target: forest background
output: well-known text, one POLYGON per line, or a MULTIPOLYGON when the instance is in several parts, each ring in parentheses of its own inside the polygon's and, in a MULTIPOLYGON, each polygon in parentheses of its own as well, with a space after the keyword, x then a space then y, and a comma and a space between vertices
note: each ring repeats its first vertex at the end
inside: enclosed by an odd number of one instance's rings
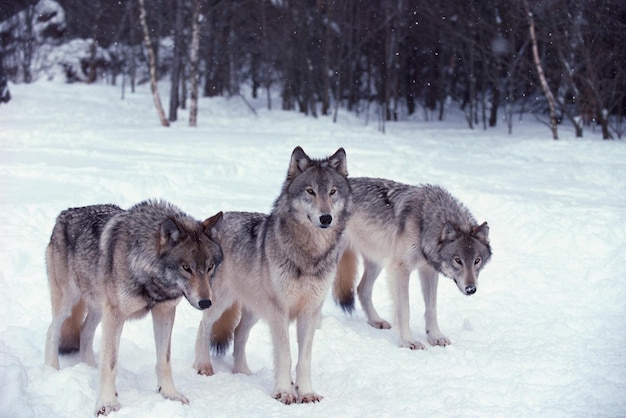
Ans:
POLYGON ((447 106, 456 105, 463 110, 469 129, 486 129, 507 122, 511 134, 515 118, 530 112, 552 127, 552 138, 558 139, 557 123, 573 124, 577 136, 583 136, 584 126, 598 127, 604 139, 623 138, 626 107, 626 3, 622 0, 490 0, 472 1, 438 0, 348 1, 228 0, 28 0, 0 2, 0 47, 4 77, 14 83, 28 83, 41 79, 60 79, 71 82, 120 84, 123 93, 153 79, 156 103, 160 98, 157 88, 158 81, 169 81, 168 105, 161 118, 163 125, 178 120, 178 110, 192 104, 190 118, 196 118, 197 95, 256 97, 261 88, 280 94, 267 94, 267 106, 297 111, 313 116, 335 115, 340 110, 376 116, 382 130, 387 122, 405 119, 420 111, 426 120, 444 120, 447 106), (272 103, 272 97, 280 97, 280 103, 272 103))

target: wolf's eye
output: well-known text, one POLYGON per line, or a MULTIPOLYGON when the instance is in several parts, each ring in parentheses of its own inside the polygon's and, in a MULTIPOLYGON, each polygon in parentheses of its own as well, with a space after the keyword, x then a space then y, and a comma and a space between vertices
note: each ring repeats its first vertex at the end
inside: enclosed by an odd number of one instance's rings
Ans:
POLYGON ((479 257, 477 257, 474 262, 475 265, 477 265, 481 262, 481 258, 479 257))
POLYGON ((329 193, 330 196, 335 195, 337 191, 336 189, 332 189, 329 193))
POLYGON ((454 256, 454 262, 460 266, 461 266, 463 265, 462 261, 460 257, 456 256, 455 258, 454 256))
POLYGON ((186 263, 182 263, 181 266, 182 269, 188 273, 192 273, 190 266, 186 263))
POLYGON ((315 191, 312 188, 308 187, 307 189, 306 187, 306 192, 310 195, 315 195, 315 191))
POLYGON ((215 266, 214 262, 213 264, 212 262, 207 268, 207 273, 210 273, 213 269, 215 266))

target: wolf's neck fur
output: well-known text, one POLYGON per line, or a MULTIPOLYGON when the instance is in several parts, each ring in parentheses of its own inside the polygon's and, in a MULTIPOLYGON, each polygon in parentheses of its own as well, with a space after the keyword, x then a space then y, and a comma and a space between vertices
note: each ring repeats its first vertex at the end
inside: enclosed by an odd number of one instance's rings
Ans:
POLYGON ((276 246, 279 250, 279 256, 284 257, 285 261, 290 263, 293 267, 298 270, 300 275, 309 275, 324 278, 336 264, 339 242, 343 228, 335 227, 324 229, 316 227, 311 224, 303 224, 292 217, 281 219, 274 217, 273 223, 274 233, 273 238, 277 240, 276 246), (284 240, 277 239, 284 236, 284 240))

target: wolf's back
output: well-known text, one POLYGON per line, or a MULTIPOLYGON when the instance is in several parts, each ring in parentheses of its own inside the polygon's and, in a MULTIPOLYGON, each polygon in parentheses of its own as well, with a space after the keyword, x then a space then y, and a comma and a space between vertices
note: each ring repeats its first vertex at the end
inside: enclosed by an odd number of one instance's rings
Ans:
POLYGON ((80 259, 85 262, 95 262, 97 259, 99 240, 106 223, 114 216, 124 211, 116 205, 108 204, 103 205, 97 205, 67 209, 61 212, 58 217, 51 236, 48 253, 54 252, 66 258, 72 257, 80 259))

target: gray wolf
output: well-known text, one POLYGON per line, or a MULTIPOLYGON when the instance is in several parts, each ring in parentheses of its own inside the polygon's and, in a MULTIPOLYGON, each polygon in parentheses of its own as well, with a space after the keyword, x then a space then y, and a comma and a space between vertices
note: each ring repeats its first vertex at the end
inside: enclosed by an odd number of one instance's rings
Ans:
POLYGON ((203 222, 197 221, 169 203, 161 201, 144 201, 126 211, 114 205, 98 205, 68 209, 60 213, 56 221, 46 253, 48 279, 51 293, 52 317, 46 340, 45 361, 47 365, 59 369, 58 353, 78 348, 82 361, 94 366, 93 335, 102 318, 102 346, 100 362, 100 385, 95 414, 105 415, 120 408, 115 387, 120 337, 125 321, 152 313, 157 357, 156 368, 159 392, 166 398, 188 403, 187 399, 173 387, 170 360, 171 333, 175 317, 175 308, 183 295, 196 309, 206 309, 213 303, 210 282, 223 258, 218 239, 222 222, 221 212, 203 222))
POLYGON ((382 268, 386 268, 388 280, 395 311, 395 318, 402 346, 413 350, 426 348, 412 337, 409 324, 409 278, 412 271, 418 269, 425 306, 425 322, 427 339, 430 344, 444 346, 450 344, 450 340, 441 333, 437 319, 437 290, 439 273, 453 280, 463 295, 471 295, 476 293, 478 274, 491 258, 491 249, 488 237, 489 228, 486 222, 479 225, 466 207, 441 187, 432 185, 412 186, 384 179, 364 178, 350 178, 354 204, 353 214, 346 229, 347 244, 342 255, 333 290, 334 299, 349 313, 354 309, 354 292, 359 254, 363 259, 363 274, 357 289, 357 293, 370 325, 384 330, 392 326, 379 316, 372 303, 373 286, 382 268))
POLYGON ((286 179, 270 214, 234 212, 225 212, 221 243, 224 259, 213 285, 215 302, 211 309, 204 311, 197 338, 195 367, 200 374, 213 375, 210 355, 213 326, 222 314, 237 312, 236 304, 242 308, 241 317, 228 322, 233 325, 238 323, 234 338, 234 372, 251 374, 245 356, 245 345, 251 328, 260 318, 268 322, 273 343, 275 380, 274 398, 286 404, 316 402, 323 398, 313 390, 311 379, 311 358, 314 333, 319 323, 322 304, 335 275, 342 237, 352 206, 345 151, 341 148, 328 158, 318 160, 310 158, 299 146, 292 153, 286 179), (295 389, 292 385, 289 322, 296 320, 299 352, 296 370, 295 389))

